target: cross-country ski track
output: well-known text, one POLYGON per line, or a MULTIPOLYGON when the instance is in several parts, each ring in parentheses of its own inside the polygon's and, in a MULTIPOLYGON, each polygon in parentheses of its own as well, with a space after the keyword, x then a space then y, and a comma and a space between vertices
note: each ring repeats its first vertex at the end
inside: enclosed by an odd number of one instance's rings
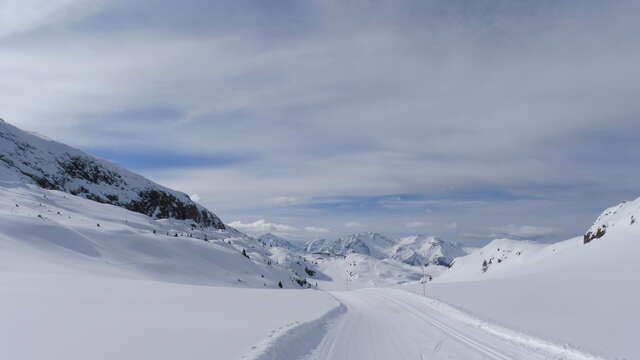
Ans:
POLYGON ((480 320, 437 301, 400 290, 380 288, 328 293, 341 303, 340 307, 322 318, 313 322, 301 324, 282 330, 271 339, 255 348, 252 354, 244 357, 248 359, 361 360, 403 360, 407 359, 428 360, 451 359, 530 360, 561 359, 566 360, 601 359, 566 345, 558 345, 497 326, 480 320))

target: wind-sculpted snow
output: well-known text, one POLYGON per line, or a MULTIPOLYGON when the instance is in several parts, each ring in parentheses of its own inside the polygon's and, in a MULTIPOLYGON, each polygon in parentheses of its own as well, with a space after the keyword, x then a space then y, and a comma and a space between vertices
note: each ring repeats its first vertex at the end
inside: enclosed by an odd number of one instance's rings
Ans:
POLYGON ((194 202, 185 194, 166 188, 111 163, 91 156, 81 151, 46 138, 23 131, 0 119, 0 180, 36 184, 44 189, 58 190, 99 202, 118 206, 153 217, 163 219, 192 220, 196 225, 218 229, 224 229, 225 225, 215 214, 194 202))

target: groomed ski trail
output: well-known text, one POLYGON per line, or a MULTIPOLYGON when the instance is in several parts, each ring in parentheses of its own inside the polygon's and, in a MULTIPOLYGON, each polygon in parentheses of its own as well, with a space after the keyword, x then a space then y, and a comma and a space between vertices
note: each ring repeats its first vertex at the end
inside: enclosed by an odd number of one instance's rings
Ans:
POLYGON ((442 304, 401 290, 385 289, 367 289, 355 291, 330 293, 342 303, 346 310, 340 317, 334 318, 326 325, 328 329, 316 348, 308 354, 299 358, 307 360, 412 360, 462 359, 469 360, 479 359, 500 360, 582 360, 599 358, 581 352, 568 346, 557 345, 476 320, 442 304))

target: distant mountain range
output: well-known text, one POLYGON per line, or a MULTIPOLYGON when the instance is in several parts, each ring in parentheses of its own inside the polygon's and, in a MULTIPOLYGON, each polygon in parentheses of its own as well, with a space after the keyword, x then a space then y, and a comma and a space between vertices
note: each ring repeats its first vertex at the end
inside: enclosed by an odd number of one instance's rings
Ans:
POLYGON ((367 255, 380 260, 391 259, 410 265, 418 266, 425 265, 437 265, 450 267, 456 257, 466 255, 465 251, 459 244, 445 241, 432 236, 418 235, 402 238, 398 240, 393 240, 379 233, 363 232, 332 240, 324 239, 314 240, 306 244, 305 251, 309 253, 326 254, 337 256, 345 256, 349 254, 358 254, 367 255))

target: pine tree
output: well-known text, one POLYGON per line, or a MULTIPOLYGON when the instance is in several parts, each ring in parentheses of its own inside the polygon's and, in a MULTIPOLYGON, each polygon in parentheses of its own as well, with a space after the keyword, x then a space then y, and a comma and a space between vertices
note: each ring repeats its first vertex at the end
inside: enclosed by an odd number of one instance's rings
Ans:
POLYGON ((279 288, 283 288, 283 285, 281 281, 280 280, 278 284, 279 288))
POLYGON ((482 267, 482 271, 483 273, 487 271, 488 269, 488 264, 486 258, 483 262, 482 267))

